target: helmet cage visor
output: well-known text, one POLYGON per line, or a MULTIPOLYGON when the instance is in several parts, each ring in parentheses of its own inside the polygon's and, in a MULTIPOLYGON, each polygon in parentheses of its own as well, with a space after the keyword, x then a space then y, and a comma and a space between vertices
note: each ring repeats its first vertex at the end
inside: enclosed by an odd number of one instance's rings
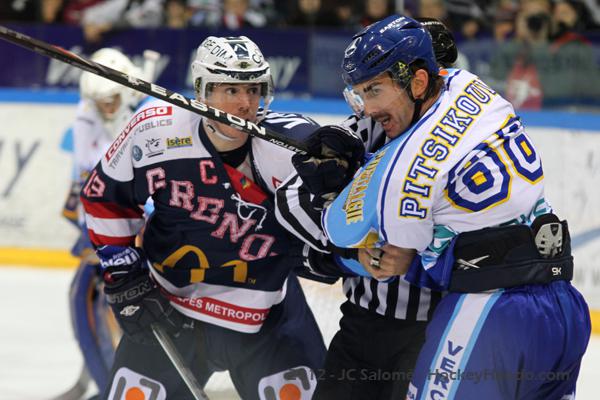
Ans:
MULTIPOLYGON (((393 81, 402 89, 406 90, 410 84, 414 75, 411 66, 399 61, 379 75, 388 74, 393 81)), ((343 95, 346 102, 356 115, 360 117, 364 117, 365 103, 365 99, 362 97, 369 94, 362 94, 355 90, 354 89, 353 85, 348 84, 343 91, 343 95)), ((407 92, 412 99, 412 94, 408 91, 407 92)))

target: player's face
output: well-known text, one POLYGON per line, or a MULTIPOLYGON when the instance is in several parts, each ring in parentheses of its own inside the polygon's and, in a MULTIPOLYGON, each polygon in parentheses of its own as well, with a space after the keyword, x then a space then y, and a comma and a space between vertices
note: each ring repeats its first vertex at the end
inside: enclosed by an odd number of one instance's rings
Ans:
MULTIPOLYGON (((257 118, 257 112, 260 105, 261 93, 261 89, 260 84, 235 84, 223 83, 215 85, 207 96, 206 103, 208 105, 252 122, 256 122, 257 118)), ((221 123, 214 123, 221 133, 233 139, 245 139, 248 135, 237 129, 221 123)))
POLYGON ((398 86, 387 73, 383 73, 369 80, 354 86, 353 91, 360 96, 364 105, 364 115, 369 116, 381 124, 388 138, 394 138, 404 131, 410 124, 412 119, 414 104, 407 95, 406 91, 398 86))
POLYGON ((106 120, 111 120, 115 115, 121 106, 121 102, 122 102, 120 94, 116 94, 107 98, 95 101, 96 107, 102 116, 106 120))

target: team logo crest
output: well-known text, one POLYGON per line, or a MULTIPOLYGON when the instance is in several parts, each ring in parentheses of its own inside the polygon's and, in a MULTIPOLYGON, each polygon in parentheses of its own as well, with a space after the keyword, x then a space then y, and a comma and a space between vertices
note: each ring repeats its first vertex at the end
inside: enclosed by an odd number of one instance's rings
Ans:
POLYGON ((410 76, 410 71, 408 65, 400 61, 396 64, 397 70, 397 74, 401 81, 403 81, 409 78, 410 76))
POLYGON ((135 161, 140 161, 143 156, 143 153, 140 147, 136 145, 134 145, 132 149, 132 155, 135 161))
POLYGON ((362 38, 363 37, 357 37, 346 49, 344 55, 345 57, 349 57, 353 55, 357 49, 357 47, 360 42, 362 38))
POLYGON ((147 152, 148 150, 147 155, 148 157, 152 157, 160 155, 164 153, 164 151, 161 145, 161 143, 160 139, 152 138, 150 139, 146 139, 145 148, 146 146, 147 152))

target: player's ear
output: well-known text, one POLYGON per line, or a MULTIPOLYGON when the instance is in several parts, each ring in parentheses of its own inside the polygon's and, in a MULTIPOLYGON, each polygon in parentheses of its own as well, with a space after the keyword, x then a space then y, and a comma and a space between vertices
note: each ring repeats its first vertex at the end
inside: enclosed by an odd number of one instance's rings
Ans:
POLYGON ((423 69, 419 69, 414 72, 413 78, 411 81, 411 85, 412 93, 415 99, 422 98, 424 97, 428 87, 429 75, 427 71, 423 69))

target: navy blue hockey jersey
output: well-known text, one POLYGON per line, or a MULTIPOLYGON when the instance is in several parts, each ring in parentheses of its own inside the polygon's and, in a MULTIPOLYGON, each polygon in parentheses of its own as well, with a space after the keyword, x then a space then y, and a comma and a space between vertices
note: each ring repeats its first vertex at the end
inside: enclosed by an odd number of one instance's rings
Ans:
MULTIPOLYGON (((201 116, 159 100, 152 100, 137 111, 96 167, 83 189, 82 196, 90 236, 94 245, 133 246, 136 235, 145 224, 144 247, 153 277, 168 294, 173 305, 180 311, 190 317, 239 331, 251 333, 259 330, 272 305, 279 303, 285 297, 285 282, 290 271, 301 264, 300 258, 294 255, 300 245, 276 220, 273 209, 272 195, 277 185, 292 173, 291 152, 263 140, 252 138, 247 164, 235 169, 223 163, 204 131, 201 116), (141 206, 150 197, 154 200, 155 211, 146 223, 141 206)), ((318 127, 315 122, 296 114, 267 113, 261 124, 271 126, 300 140, 318 127)))

